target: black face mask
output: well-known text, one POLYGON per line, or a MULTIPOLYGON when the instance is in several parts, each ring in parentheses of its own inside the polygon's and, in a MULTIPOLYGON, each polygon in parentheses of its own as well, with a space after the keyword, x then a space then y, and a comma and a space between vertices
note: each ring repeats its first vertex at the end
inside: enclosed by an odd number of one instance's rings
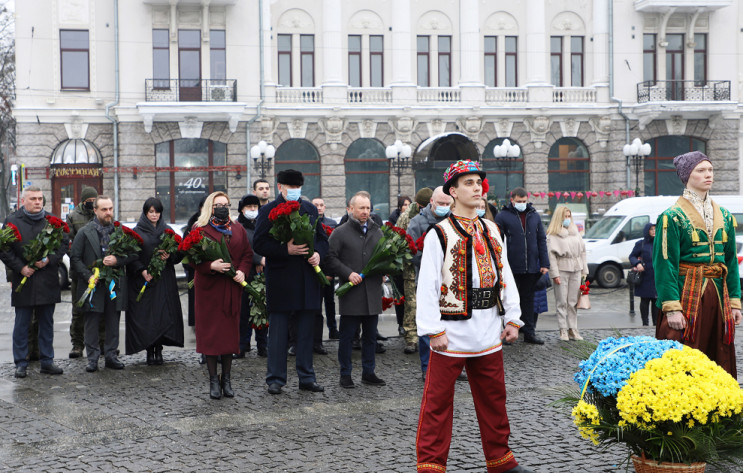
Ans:
POLYGON ((229 219, 229 208, 225 207, 218 207, 214 209, 213 214, 214 217, 217 221, 226 223, 229 219))
POLYGON ((91 212, 94 208, 94 202, 85 202, 84 201, 83 206, 86 210, 91 210, 91 212))

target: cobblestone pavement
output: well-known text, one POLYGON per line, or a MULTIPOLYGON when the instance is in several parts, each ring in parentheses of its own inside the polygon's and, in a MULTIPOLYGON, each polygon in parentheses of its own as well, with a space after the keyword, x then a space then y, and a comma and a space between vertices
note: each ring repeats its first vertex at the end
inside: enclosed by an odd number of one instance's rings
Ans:
MULTIPOLYGON (((66 360, 66 351, 57 352, 57 362, 66 370, 62 376, 40 375, 38 362, 31 364, 27 379, 14 379, 12 362, 0 362, 0 470, 5 471, 64 472, 78 471, 167 472, 237 471, 262 472, 415 472, 415 434, 423 384, 417 355, 403 355, 403 340, 391 337, 386 354, 377 355, 377 374, 388 382, 386 387, 371 387, 360 384, 360 354, 354 351, 354 389, 342 389, 338 384, 337 341, 326 342, 329 356, 315 356, 315 368, 325 393, 316 394, 298 391, 296 373, 290 369, 288 383, 282 396, 267 395, 265 384, 265 360, 251 351, 245 359, 234 361, 233 384, 235 399, 209 400, 206 371, 191 348, 164 351, 165 365, 146 367, 144 353, 121 358, 127 365, 124 371, 102 369, 96 374, 85 373, 85 360, 66 360)), ((625 454, 620 448, 600 453, 577 435, 568 411, 548 405, 560 397, 559 389, 575 388, 572 378, 578 361, 563 348, 548 316, 542 319, 544 347, 517 343, 504 350, 512 449, 521 463, 539 472, 625 472, 625 454)), ((459 382, 456 389, 454 433, 448 472, 485 472, 484 459, 468 383, 459 382)), ((614 312, 604 320, 605 327, 582 330, 586 339, 597 340, 613 334, 617 321, 624 321, 623 334, 651 334, 651 328, 635 328, 623 308, 614 312)), ((0 285, 1 343, 10 345, 7 287, 0 285)), ((609 291, 603 296, 596 290, 594 306, 616 306, 609 291)), ((600 324, 593 317, 581 314, 587 325, 600 324)))

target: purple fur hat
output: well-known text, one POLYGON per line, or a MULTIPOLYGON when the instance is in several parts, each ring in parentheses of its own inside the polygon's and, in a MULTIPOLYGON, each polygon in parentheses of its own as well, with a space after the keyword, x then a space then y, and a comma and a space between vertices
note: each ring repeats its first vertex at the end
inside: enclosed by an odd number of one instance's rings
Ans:
POLYGON ((698 164, 705 160, 711 162, 709 158, 704 154, 698 151, 693 151, 678 156, 674 158, 673 163, 676 169, 678 175, 683 184, 686 185, 689 179, 691 173, 698 164))

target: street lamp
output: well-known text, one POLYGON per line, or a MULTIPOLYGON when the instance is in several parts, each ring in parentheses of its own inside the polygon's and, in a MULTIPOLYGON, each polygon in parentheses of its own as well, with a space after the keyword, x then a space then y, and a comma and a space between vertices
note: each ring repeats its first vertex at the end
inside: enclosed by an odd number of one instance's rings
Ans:
POLYGON ((493 151, 494 158, 498 158, 496 161, 496 165, 500 170, 505 169, 506 173, 506 181, 505 185, 506 191, 506 198, 508 198, 509 186, 509 175, 512 162, 520 157, 521 153, 520 147, 517 145, 512 145, 508 139, 506 139, 499 145, 494 146, 493 151))
POLYGON ((396 140, 394 144, 386 147, 386 156, 390 163, 391 168, 397 173, 397 196, 400 197, 401 195, 400 181, 403 170, 410 167, 410 158, 412 154, 412 150, 411 146, 406 144, 404 146, 401 140, 396 140))
POLYGON ((625 144, 623 147, 623 153, 626 158, 628 168, 632 165, 634 165, 636 178, 636 186, 635 195, 640 196, 640 188, 639 173, 645 158, 651 154, 651 145, 647 143, 643 143, 639 138, 635 138, 631 144, 625 144))
POLYGON ((273 145, 268 145, 265 141, 261 140, 258 144, 252 147, 250 151, 251 158, 253 159, 254 167, 255 171, 259 173, 262 179, 265 179, 267 173, 271 167, 271 162, 275 155, 276 150, 273 145))

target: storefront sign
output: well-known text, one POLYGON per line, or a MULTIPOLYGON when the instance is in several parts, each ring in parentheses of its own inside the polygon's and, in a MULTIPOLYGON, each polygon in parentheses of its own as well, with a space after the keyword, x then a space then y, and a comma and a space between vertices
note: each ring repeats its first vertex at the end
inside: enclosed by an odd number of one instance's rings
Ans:
POLYGON ((102 168, 83 168, 55 167, 50 169, 53 177, 100 177, 102 174, 102 168))

